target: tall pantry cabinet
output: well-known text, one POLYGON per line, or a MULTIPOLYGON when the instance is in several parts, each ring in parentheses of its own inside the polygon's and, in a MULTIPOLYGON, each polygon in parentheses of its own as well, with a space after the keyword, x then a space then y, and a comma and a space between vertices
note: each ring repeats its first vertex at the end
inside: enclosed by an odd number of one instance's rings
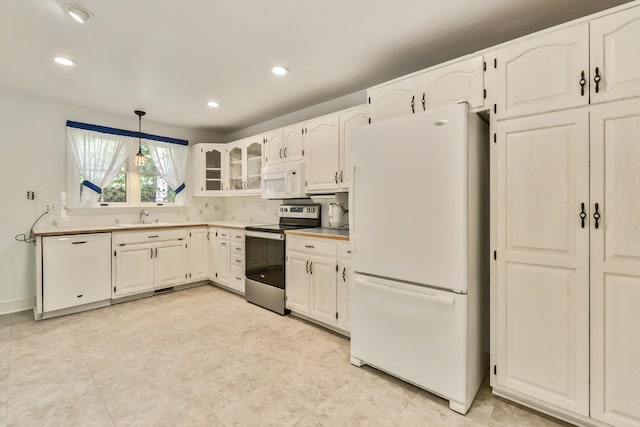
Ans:
POLYGON ((640 426, 640 340, 637 330, 640 320, 640 97, 640 7, 635 7, 512 42, 496 50, 493 131, 493 152, 495 235, 495 277, 492 307, 494 325, 492 380, 493 391, 578 422, 595 422, 618 426, 640 426))

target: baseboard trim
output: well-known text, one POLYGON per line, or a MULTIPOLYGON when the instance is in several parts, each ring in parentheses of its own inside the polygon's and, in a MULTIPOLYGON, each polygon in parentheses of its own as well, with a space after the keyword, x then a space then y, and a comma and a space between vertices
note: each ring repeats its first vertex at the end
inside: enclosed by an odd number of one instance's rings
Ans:
POLYGON ((35 297, 30 298, 22 299, 12 301, 0 302, 0 315, 14 313, 29 310, 35 308, 35 297))

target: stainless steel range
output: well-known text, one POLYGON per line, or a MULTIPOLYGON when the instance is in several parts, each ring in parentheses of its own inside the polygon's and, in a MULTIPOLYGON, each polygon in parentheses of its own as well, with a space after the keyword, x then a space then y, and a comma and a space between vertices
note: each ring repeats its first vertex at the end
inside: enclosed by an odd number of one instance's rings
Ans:
POLYGON ((319 227, 321 223, 320 214, 320 205, 310 204, 308 205, 281 205, 279 209, 279 224, 250 227, 246 227, 245 240, 245 263, 246 267, 245 296, 247 301, 281 314, 287 314, 285 307, 286 273, 285 257, 286 253, 285 238, 285 230, 319 227))

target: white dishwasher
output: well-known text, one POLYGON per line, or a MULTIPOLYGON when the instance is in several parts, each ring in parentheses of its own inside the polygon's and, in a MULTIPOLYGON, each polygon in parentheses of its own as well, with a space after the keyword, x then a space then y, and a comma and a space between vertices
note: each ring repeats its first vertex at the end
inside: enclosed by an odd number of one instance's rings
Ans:
POLYGON ((43 237, 43 285, 43 312, 50 312, 76 306, 107 300, 111 299, 111 233, 88 234, 43 237))

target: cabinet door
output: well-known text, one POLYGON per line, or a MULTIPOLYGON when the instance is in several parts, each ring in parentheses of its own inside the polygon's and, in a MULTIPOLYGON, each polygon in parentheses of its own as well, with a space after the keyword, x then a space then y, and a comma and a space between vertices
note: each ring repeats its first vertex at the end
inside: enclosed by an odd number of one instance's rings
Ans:
POLYGON ((310 298, 309 285, 309 277, 308 270, 309 260, 308 256, 294 252, 288 252, 286 264, 286 306, 287 308, 300 313, 309 313, 309 302, 310 298))
POLYGON ((245 153, 246 164, 245 171, 245 192, 253 194, 261 194, 261 175, 263 163, 263 155, 262 151, 263 145, 259 139, 254 138, 248 140, 246 144, 245 153))
POLYGON ((589 230, 587 222, 583 229, 579 215, 583 202, 587 210, 589 199, 589 174, 588 111, 571 111, 500 122, 497 127, 496 167, 497 193, 496 338, 497 385, 587 417, 589 409, 589 230))
POLYGON ((422 74, 418 78, 419 111, 430 110, 467 101, 472 109, 484 107, 484 71, 483 56, 478 56, 422 74))
POLYGON ((154 251, 155 264, 154 275, 154 288, 160 289, 184 283, 186 279, 186 245, 184 241, 180 240, 176 240, 156 244, 154 251))
POLYGON ((640 290, 640 167, 640 100, 635 99, 593 108, 591 115, 591 196, 590 211, 591 235, 591 416, 605 423, 617 426, 640 426, 640 407, 638 400, 640 393, 640 342, 638 338, 640 290), (596 202, 600 216, 597 229, 594 218, 596 202))
POLYGON ((191 164, 191 186, 193 196, 205 196, 205 162, 203 144, 198 144, 190 147, 191 164))
POLYGON ((229 192, 242 192, 244 189, 244 173, 243 169, 244 161, 244 154, 241 145, 237 145, 227 150, 228 166, 228 183, 227 187, 229 192))
POLYGON ((223 193, 224 187, 223 149, 216 145, 206 144, 201 150, 201 159, 204 163, 204 191, 205 195, 211 195, 223 193))
POLYGON ((636 7, 597 19, 590 22, 591 76, 591 104, 596 103, 640 96, 640 33, 640 8, 636 7), (599 83, 594 81, 599 77, 599 83))
POLYGON ((340 188, 345 191, 349 191, 351 179, 351 152, 352 130, 356 127, 368 124, 367 106, 363 106, 340 113, 339 119, 340 137, 340 171, 339 175, 340 183, 340 188))
POLYGON ((283 134, 281 129, 279 129, 268 133, 264 135, 265 145, 266 145, 265 154, 265 165, 270 165, 282 163, 283 159, 282 151, 283 149, 283 134))
POLYGON ((351 262, 351 258, 343 258, 339 264, 337 290, 338 326, 346 330, 350 330, 350 319, 349 300, 349 296, 352 273, 351 262))
POLYGON ((340 146, 339 141, 339 122, 338 115, 334 114, 316 119, 305 124, 305 149, 307 154, 306 175, 306 186, 307 192, 319 191, 336 190, 339 186, 339 150, 340 146))
POLYGON ((301 124, 294 125, 284 128, 283 133, 283 142, 282 157, 285 162, 298 161, 303 159, 303 147, 304 149, 302 130, 303 128, 301 124))
POLYGON ((132 245, 118 246, 115 251, 115 269, 114 273, 115 277, 113 297, 116 298, 123 296, 142 292, 152 290, 154 285, 154 258, 153 246, 149 244, 130 244, 132 245))
POLYGON ((325 323, 336 324, 338 315, 337 308, 337 264, 335 258, 312 256, 314 257, 310 257, 309 271, 311 295, 310 302, 310 315, 325 323))
POLYGON ((219 264, 218 241, 216 237, 216 230, 213 228, 209 228, 208 233, 208 269, 207 269, 209 280, 217 280, 216 276, 218 272, 219 268, 219 264))
POLYGON ((188 273, 190 282, 191 281, 206 279, 208 274, 207 266, 208 260, 208 242, 207 237, 208 233, 207 228, 198 228, 190 230, 190 239, 188 249, 188 256, 190 268, 188 273))
POLYGON ((588 77, 589 57, 589 46, 588 23, 584 23, 550 33, 516 42, 497 51, 497 73, 496 84, 497 95, 496 117, 500 119, 585 105, 589 103, 588 77), (584 90, 581 90, 580 82, 584 71, 585 81, 584 90))
POLYGON ((229 241, 218 241, 217 249, 218 259, 218 264, 217 275, 215 280, 223 284, 228 284, 231 277, 231 273, 230 269, 231 265, 231 250, 229 241))
POLYGON ((391 84, 371 89, 367 91, 369 102, 369 115, 372 123, 396 117, 412 114, 417 110, 418 105, 417 96, 417 78, 411 77, 391 84))

